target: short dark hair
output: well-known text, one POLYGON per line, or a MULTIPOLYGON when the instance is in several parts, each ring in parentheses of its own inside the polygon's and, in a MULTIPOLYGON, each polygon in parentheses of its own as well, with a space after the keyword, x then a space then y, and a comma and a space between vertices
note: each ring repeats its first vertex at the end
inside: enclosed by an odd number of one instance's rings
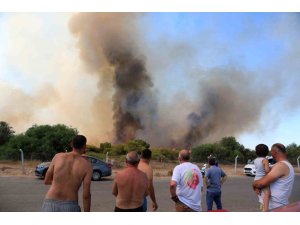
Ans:
POLYGON ((73 138, 72 143, 72 147, 76 149, 80 149, 84 147, 86 144, 87 140, 85 136, 81 135, 77 135, 73 138))
POLYGON ((153 152, 149 149, 147 148, 143 150, 141 154, 141 158, 146 159, 151 159, 152 153, 153 152))
POLYGON ((208 157, 208 161, 209 165, 215 165, 216 163, 216 158, 214 157, 208 157))
POLYGON ((255 147, 256 155, 259 157, 266 157, 268 154, 269 153, 269 149, 267 145, 263 144, 260 144, 255 147))
POLYGON ((274 147, 281 152, 285 154, 286 154, 286 149, 284 145, 280 143, 276 143, 272 145, 272 148, 274 148, 274 147))

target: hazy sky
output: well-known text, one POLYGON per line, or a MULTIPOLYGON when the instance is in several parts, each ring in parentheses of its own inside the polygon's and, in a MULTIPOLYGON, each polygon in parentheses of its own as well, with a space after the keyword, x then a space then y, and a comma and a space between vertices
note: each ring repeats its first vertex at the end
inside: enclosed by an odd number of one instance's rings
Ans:
MULTIPOLYGON (((146 66, 153 79, 154 87, 158 94, 160 104, 170 105, 179 96, 184 96, 188 101, 195 102, 201 97, 198 91, 204 72, 219 68, 233 68, 246 74, 249 85, 254 88, 251 93, 258 93, 263 98, 267 98, 258 113, 260 118, 246 131, 240 123, 242 132, 228 135, 235 135, 239 142, 252 149, 259 143, 271 145, 276 142, 287 144, 294 142, 299 144, 300 124, 300 98, 298 97, 300 81, 300 14, 294 13, 146 13, 137 14, 133 24, 127 25, 136 27, 136 46, 145 59, 146 66)), ((77 38, 70 32, 69 21, 72 14, 52 13, 1 13, 0 18, 0 119, 9 122, 17 132, 23 132, 33 124, 62 123, 78 128, 81 132, 85 133, 94 126, 93 114, 92 101, 98 95, 97 80, 84 66, 80 59, 80 53, 77 46, 77 38)), ((108 139, 112 128, 109 124, 111 119, 98 116, 102 119, 96 124, 103 128, 96 131, 102 136, 101 141, 108 139)), ((245 83, 239 87, 242 94, 245 83)), ((110 104, 102 110, 109 111, 110 104)), ((91 134, 93 140, 98 138, 91 134)))

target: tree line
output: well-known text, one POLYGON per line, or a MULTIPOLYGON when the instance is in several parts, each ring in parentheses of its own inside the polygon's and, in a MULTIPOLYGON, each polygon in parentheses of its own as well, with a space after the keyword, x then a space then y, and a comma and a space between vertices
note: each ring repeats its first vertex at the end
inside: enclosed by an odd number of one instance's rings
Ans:
MULTIPOLYGON (((46 161, 51 160, 56 153, 71 150, 70 143, 73 137, 78 134, 78 129, 61 124, 53 125, 34 125, 25 132, 20 134, 16 134, 12 127, 7 123, 3 121, 0 121, 0 159, 5 160, 20 160, 20 154, 19 149, 22 149, 24 153, 25 159, 38 160, 46 161)), ((235 157, 238 156, 238 163, 247 163, 248 160, 252 160, 257 157, 254 151, 245 147, 237 141, 235 137, 223 137, 219 142, 201 144, 192 148, 192 162, 206 162, 208 156, 212 155, 216 157, 217 161, 225 164, 233 162, 235 157)), ((141 152, 143 149, 151 147, 152 152, 152 159, 166 162, 177 160, 180 148, 162 148, 152 147, 146 141, 139 139, 135 140, 131 140, 122 144, 113 144, 109 142, 100 143, 99 146, 88 146, 88 154, 104 159, 106 154, 114 158, 123 159, 127 152, 134 150, 141 152)), ((287 150, 289 159, 293 164, 297 164, 296 159, 300 154, 300 145, 293 143, 287 146, 287 150)))

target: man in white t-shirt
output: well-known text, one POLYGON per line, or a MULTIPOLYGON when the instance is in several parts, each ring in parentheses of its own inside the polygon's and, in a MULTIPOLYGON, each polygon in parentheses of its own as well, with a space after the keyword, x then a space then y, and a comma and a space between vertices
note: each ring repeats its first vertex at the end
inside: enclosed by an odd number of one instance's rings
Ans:
POLYGON ((203 179, 201 175, 201 172, 197 166, 189 162, 190 158, 190 152, 187 150, 181 150, 179 154, 179 160, 180 164, 174 168, 172 178, 170 184, 170 188, 171 198, 175 203, 175 208, 177 212, 196 212, 201 211, 201 197, 203 189, 203 179))

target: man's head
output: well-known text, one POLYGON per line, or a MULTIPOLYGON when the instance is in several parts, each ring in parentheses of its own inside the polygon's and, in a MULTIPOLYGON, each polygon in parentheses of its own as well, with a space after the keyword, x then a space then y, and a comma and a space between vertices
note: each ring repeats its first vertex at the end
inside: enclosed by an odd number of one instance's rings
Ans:
POLYGON ((269 149, 267 145, 263 144, 258 144, 260 145, 257 145, 255 149, 256 153, 257 156, 260 157, 266 157, 268 155, 269 151, 269 149))
POLYGON ((126 156, 126 163, 133 166, 137 166, 140 160, 138 153, 135 151, 130 151, 126 156))
POLYGON ((190 154, 189 150, 184 149, 180 151, 179 154, 179 158, 178 156, 179 162, 188 162, 190 159, 190 154))
POLYGON ((287 158, 286 149, 284 145, 280 143, 276 143, 272 145, 271 152, 273 158, 277 161, 279 161, 287 158))
POLYGON ((149 149, 147 148, 143 150, 141 154, 141 158, 143 159, 150 160, 152 155, 152 151, 149 149))
POLYGON ((73 139, 71 145, 73 149, 74 150, 78 151, 83 154, 86 152, 86 144, 87 140, 85 136, 81 135, 76 135, 73 139))
POLYGON ((216 158, 212 156, 208 157, 208 163, 211 167, 212 166, 216 164, 216 158))

